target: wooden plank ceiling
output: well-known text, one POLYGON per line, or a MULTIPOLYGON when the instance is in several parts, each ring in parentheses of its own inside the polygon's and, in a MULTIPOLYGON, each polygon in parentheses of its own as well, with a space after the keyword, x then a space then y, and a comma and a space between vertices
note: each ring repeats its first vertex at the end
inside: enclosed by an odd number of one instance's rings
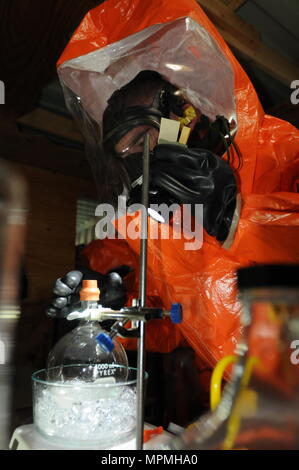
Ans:
POLYGON ((234 48, 245 57, 249 59, 268 74, 287 86, 290 86, 291 82, 299 77, 299 66, 286 58, 275 50, 263 43, 260 32, 253 26, 249 24, 236 14, 235 10, 243 5, 246 1, 226 0, 197 0, 214 23, 228 44, 234 48))
POLYGON ((0 107, 1 114, 11 118, 18 117, 30 111, 34 108, 43 86, 55 77, 56 69, 55 64, 66 45, 72 33, 88 10, 102 2, 94 0, 11 0, 0 2, 1 33, 0 62, 0 79, 5 83, 5 100, 7 104, 0 107))
POLYGON ((11 160, 77 177, 91 179, 91 173, 83 152, 82 138, 74 122, 68 117, 36 107, 39 97, 44 86, 56 77, 56 63, 73 32, 87 12, 102 1, 94 0, 6 0, 0 2, 0 16, 1 20, 0 33, 1 40, 0 53, 0 79, 5 83, 5 104, 0 106, 0 157, 11 160), (22 129, 18 120, 23 117, 26 130, 22 129), (61 145, 64 138, 70 145, 61 145), (79 144, 79 148, 74 147, 74 143, 79 144), (38 130, 38 134, 34 133, 34 129, 38 130))

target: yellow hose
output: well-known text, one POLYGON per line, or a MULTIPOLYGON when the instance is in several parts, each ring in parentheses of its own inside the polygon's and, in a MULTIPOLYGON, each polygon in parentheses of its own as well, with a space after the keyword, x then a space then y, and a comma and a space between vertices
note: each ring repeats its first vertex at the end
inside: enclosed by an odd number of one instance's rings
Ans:
POLYGON ((239 393, 236 399, 235 403, 228 421, 227 432, 222 447, 223 450, 231 450, 233 447, 241 425, 241 417, 254 416, 257 409, 257 402, 258 398, 256 392, 247 388, 249 383, 253 368, 260 363, 259 358, 252 356, 247 359, 244 369, 244 372, 241 380, 239 393))
MULTIPOLYGON (((257 365, 260 361, 255 357, 249 357, 246 362, 242 379, 241 380, 239 396, 236 398, 236 402, 234 408, 228 421, 227 432, 222 447, 223 450, 227 450, 232 449, 240 427, 241 421, 241 416, 247 415, 245 413, 255 414, 257 406, 257 398, 256 393, 248 389, 246 389, 250 380, 253 367, 257 365), (244 409, 248 410, 244 413, 244 409)), ((221 399, 221 386, 224 372, 227 366, 237 361, 238 357, 233 355, 230 355, 223 358, 219 361, 214 369, 211 379, 210 392, 210 402, 211 410, 214 411, 217 407, 221 399)))
POLYGON ((214 411, 218 405, 220 401, 221 397, 221 386, 224 372, 228 365, 237 361, 237 356, 230 355, 221 359, 217 364, 212 374, 210 388, 210 406, 212 411, 214 411))

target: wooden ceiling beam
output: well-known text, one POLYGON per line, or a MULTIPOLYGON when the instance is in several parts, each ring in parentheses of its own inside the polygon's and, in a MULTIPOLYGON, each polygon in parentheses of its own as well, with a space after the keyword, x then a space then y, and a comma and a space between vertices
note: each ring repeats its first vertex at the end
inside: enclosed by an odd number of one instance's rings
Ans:
POLYGON ((0 2, 1 34, 0 62, 1 66, 0 78, 5 85, 5 104, 0 106, 0 115, 10 119, 19 117, 33 110, 43 87, 56 76, 56 63, 74 31, 86 13, 96 5, 102 3, 103 0, 48 0, 44 1, 36 0, 10 0, 0 2))
POLYGON ((216 26, 228 44, 242 54, 245 58, 250 60, 267 73, 289 87, 292 81, 299 77, 299 67, 287 59, 283 56, 267 46, 262 41, 259 32, 252 26, 247 23, 241 18, 236 15, 232 9, 219 0, 196 0, 216 26))
POLYGON ((299 76, 299 67, 292 63, 287 59, 261 42, 258 48, 253 48, 249 40, 246 44, 242 39, 237 37, 230 32, 218 28, 221 34, 229 45, 233 47, 247 59, 253 62, 258 67, 274 78, 288 87, 290 87, 291 83, 299 76))
POLYGON ((222 30, 229 31, 235 35, 240 37, 245 40, 251 39, 252 47, 256 47, 260 44, 261 40, 261 36, 257 29, 253 26, 244 21, 243 19, 236 15, 232 9, 219 0, 196 0, 216 26, 222 28, 222 30))
POLYGON ((245 4, 248 1, 246 0, 222 0, 222 4, 223 3, 228 6, 231 10, 235 11, 245 4))

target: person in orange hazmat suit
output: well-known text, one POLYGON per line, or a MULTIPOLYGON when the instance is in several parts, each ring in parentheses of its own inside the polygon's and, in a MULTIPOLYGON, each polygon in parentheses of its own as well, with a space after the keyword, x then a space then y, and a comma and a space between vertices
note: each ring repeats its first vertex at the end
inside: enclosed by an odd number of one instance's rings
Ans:
MULTIPOLYGON (((109 0, 96 7, 87 14, 73 35, 58 62, 58 72, 68 106, 86 137, 88 157, 94 170, 102 201, 115 203, 120 195, 139 201, 137 182, 140 178, 140 146, 144 135, 149 133, 151 146, 151 187, 153 201, 183 204, 203 204, 203 235, 201 245, 195 249, 186 249, 186 244, 193 240, 185 234, 176 238, 175 216, 168 222, 168 237, 162 236, 166 225, 149 218, 149 228, 158 231, 159 237, 148 239, 148 299, 166 308, 174 301, 183 304, 183 322, 177 326, 166 320, 153 320, 147 324, 146 347, 152 351, 168 352, 183 344, 189 344, 196 353, 198 369, 213 368, 219 359, 234 352, 240 336, 240 309, 236 286, 236 271, 239 267, 261 263, 299 263, 299 196, 298 192, 299 170, 299 132, 291 124, 265 114, 251 82, 219 33, 195 0, 131 0, 127 1, 109 0), (180 130, 189 127, 190 135, 186 146, 158 140, 163 118, 180 122, 180 130)), ((103 273, 125 264, 135 269, 128 276, 128 289, 137 292, 139 239, 126 236, 130 226, 140 227, 139 212, 124 215, 115 221, 119 240, 96 240, 86 247, 84 254, 91 270, 103 273)), ((135 339, 126 340, 126 347, 135 347, 135 339)))

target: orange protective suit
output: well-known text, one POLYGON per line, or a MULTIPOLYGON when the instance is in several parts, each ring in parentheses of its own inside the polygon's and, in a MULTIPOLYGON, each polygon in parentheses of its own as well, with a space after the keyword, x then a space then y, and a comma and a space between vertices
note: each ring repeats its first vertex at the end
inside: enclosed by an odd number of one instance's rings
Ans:
MULTIPOLYGON (((75 58, 79 58, 154 25, 174 21, 180 18, 190 18, 207 31, 219 47, 233 70, 235 99, 238 128, 235 140, 242 156, 242 166, 237 172, 241 202, 240 216, 231 246, 227 249, 205 233, 202 248, 196 251, 186 251, 184 247, 185 239, 166 239, 149 240, 148 253, 149 281, 149 295, 157 297, 163 306, 168 308, 171 302, 182 302, 184 322, 178 327, 165 320, 149 322, 147 329, 147 348, 156 351, 167 352, 186 342, 197 352, 199 363, 213 367, 217 361, 225 355, 234 353, 240 334, 240 304, 237 300, 236 279, 235 272, 239 267, 256 263, 299 263, 299 195, 296 191, 299 178, 299 132, 291 124, 265 114, 250 80, 214 26, 194 0, 109 0, 89 12, 77 29, 59 61, 59 68, 75 58)), ((84 250, 91 268, 104 272, 119 264, 138 265, 139 240, 99 240, 92 243, 84 250), (123 251, 116 255, 116 246, 123 251)), ((138 217, 135 213, 129 219, 138 222, 138 217)))

